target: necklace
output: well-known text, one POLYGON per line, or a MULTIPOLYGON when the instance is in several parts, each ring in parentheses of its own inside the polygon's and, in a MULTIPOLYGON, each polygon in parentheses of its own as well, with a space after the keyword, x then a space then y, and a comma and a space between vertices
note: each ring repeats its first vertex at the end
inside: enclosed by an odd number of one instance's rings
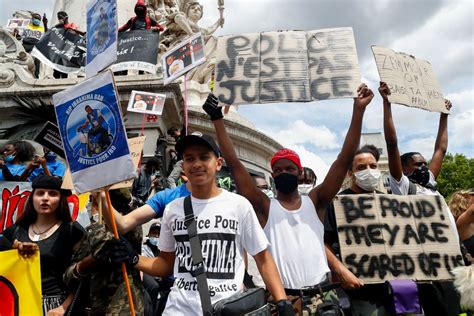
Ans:
POLYGON ((58 222, 55 222, 48 228, 42 232, 39 233, 35 231, 34 227, 32 225, 31 228, 34 234, 32 241, 39 241, 41 236, 46 233, 54 227, 57 223, 58 222))

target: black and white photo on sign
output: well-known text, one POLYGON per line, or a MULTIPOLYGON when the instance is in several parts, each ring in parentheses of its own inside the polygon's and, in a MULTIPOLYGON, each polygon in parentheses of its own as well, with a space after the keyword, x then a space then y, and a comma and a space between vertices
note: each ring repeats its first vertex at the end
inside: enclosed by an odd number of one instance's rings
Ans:
POLYGON ((166 94, 160 94, 147 92, 132 90, 129 101, 127 109, 128 112, 144 113, 149 114, 157 115, 161 115, 163 111, 165 101, 166 101, 166 94))
POLYGON ((200 33, 197 33, 173 47, 162 56, 162 65, 165 79, 164 83, 167 84, 171 82, 177 78, 205 61, 204 42, 200 33))

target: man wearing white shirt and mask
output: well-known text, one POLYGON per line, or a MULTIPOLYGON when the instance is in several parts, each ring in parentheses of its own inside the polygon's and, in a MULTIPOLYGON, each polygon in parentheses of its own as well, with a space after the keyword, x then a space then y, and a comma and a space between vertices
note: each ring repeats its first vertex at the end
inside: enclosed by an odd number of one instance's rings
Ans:
POLYGON ((298 190, 301 195, 308 195, 311 190, 316 186, 317 177, 315 173, 311 168, 307 167, 303 167, 302 173, 301 174, 298 179, 298 190))

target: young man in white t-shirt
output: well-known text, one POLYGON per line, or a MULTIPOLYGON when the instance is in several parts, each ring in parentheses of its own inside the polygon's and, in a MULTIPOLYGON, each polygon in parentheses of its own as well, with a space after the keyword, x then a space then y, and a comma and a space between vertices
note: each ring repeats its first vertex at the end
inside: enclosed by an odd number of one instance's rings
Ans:
MULTIPOLYGON (((290 302, 286 300, 286 295, 274 261, 268 250, 269 243, 259 224, 251 205, 245 198, 218 188, 216 184, 216 173, 221 169, 223 162, 219 149, 211 137, 198 133, 181 138, 176 145, 177 152, 183 155, 183 170, 191 184, 192 192, 191 200, 206 269, 209 290, 213 304, 238 292, 243 290, 244 265, 243 256, 244 250, 253 256, 268 289, 277 303, 280 315, 294 315, 290 302)), ((192 267, 192 255, 187 228, 184 222, 185 216, 183 204, 185 198, 178 198, 166 206, 162 221, 160 239, 160 255, 156 258, 139 257, 122 241, 112 249, 112 262, 125 262, 148 274, 156 276, 167 276, 173 273, 176 279, 168 299, 164 315, 202 315, 200 298, 196 278, 191 275, 192 267)))

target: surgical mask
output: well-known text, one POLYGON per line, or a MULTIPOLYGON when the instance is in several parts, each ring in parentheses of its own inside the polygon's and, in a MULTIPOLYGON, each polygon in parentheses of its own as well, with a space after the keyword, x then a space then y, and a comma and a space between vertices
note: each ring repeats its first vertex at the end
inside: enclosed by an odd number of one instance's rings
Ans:
POLYGON ((9 155, 4 157, 4 161, 7 162, 11 162, 15 159, 15 155, 11 154, 9 155))
POLYGON ((314 187, 312 184, 302 184, 298 185, 298 192, 302 195, 308 195, 309 193, 314 187))
POLYGON ((281 173, 281 174, 274 178, 275 184, 277 191, 287 194, 293 192, 296 188, 297 190, 298 182, 298 177, 295 175, 288 173, 281 173))
POLYGON ((151 244, 158 247, 159 243, 159 238, 157 237, 149 237, 149 240, 151 244))
POLYGON ((430 178, 429 169, 427 166, 423 165, 414 171, 412 174, 408 175, 408 178, 413 182, 421 185, 422 186, 426 186, 429 182, 430 178))
POLYGON ((38 26, 39 26, 41 21, 40 20, 40 19, 33 18, 32 20, 31 20, 33 25, 38 26))
POLYGON ((274 198, 274 194, 272 190, 266 189, 261 189, 262 192, 266 194, 268 198, 274 198))
POLYGON ((50 151, 50 152, 47 153, 45 157, 46 161, 48 161, 48 162, 56 160, 57 156, 57 154, 54 154, 56 153, 50 151))
POLYGON ((354 175, 356 179, 356 185, 360 187, 362 189, 369 192, 373 192, 379 184, 379 180, 381 175, 380 171, 377 169, 375 169, 368 168, 354 173, 354 175))

